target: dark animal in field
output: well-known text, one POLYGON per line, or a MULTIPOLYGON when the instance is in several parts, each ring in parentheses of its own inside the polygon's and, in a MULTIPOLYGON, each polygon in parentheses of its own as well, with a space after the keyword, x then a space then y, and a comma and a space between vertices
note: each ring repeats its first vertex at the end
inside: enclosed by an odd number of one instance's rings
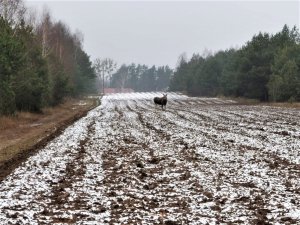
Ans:
POLYGON ((154 100, 155 105, 161 105, 163 110, 165 106, 166 109, 167 99, 167 94, 163 94, 163 97, 155 97, 154 100))

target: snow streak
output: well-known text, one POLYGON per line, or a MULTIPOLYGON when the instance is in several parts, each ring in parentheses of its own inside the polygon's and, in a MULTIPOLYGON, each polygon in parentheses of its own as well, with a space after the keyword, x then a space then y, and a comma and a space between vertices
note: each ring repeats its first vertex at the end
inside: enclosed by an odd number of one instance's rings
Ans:
POLYGON ((17 169, 0 184, 0 224, 170 224, 300 224, 300 112, 296 109, 260 106, 251 106, 239 105, 233 101, 214 98, 193 98, 173 93, 168 93, 168 102, 166 111, 154 105, 153 98, 163 93, 132 93, 110 95, 102 98, 100 106, 65 130, 62 134, 17 169))

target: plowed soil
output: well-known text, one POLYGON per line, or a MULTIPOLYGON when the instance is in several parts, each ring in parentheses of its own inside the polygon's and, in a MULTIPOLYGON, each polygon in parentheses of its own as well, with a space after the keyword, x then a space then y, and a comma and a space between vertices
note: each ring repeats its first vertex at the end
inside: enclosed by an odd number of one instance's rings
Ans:
POLYGON ((107 96, 103 97, 101 106, 89 112, 87 116, 79 120, 26 161, 0 183, 0 220, 5 224, 164 224, 168 225, 185 224, 300 224, 300 113, 298 109, 266 106, 240 105, 233 101, 214 98, 193 98, 169 92, 167 109, 163 110, 153 104, 153 97, 162 95, 158 93, 134 93, 107 96))

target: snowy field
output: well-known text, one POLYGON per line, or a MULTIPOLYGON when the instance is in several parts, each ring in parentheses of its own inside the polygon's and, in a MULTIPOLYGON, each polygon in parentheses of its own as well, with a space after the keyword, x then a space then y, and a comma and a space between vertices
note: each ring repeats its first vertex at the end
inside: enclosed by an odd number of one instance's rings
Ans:
POLYGON ((118 94, 106 96, 101 100, 102 104, 67 129, 38 153, 17 169, 0 184, 0 224, 164 224, 168 225, 189 224, 300 224, 300 109, 239 105, 232 101, 213 98, 193 98, 168 92, 168 103, 166 111, 154 106, 153 97, 163 95, 159 93, 133 93, 131 94, 118 94))

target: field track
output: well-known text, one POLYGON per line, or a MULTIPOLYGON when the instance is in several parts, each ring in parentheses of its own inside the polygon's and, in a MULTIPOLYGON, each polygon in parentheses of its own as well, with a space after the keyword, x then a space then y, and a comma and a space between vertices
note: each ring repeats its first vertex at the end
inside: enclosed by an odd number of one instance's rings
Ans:
POLYGON ((52 141, 0 183, 0 224, 163 224, 169 225, 186 224, 300 224, 300 113, 298 109, 262 106, 239 105, 233 101, 214 98, 193 98, 173 93, 168 93, 168 102, 166 111, 153 104, 153 97, 163 95, 160 93, 134 93, 104 96, 101 105, 66 129, 64 133, 52 141))

